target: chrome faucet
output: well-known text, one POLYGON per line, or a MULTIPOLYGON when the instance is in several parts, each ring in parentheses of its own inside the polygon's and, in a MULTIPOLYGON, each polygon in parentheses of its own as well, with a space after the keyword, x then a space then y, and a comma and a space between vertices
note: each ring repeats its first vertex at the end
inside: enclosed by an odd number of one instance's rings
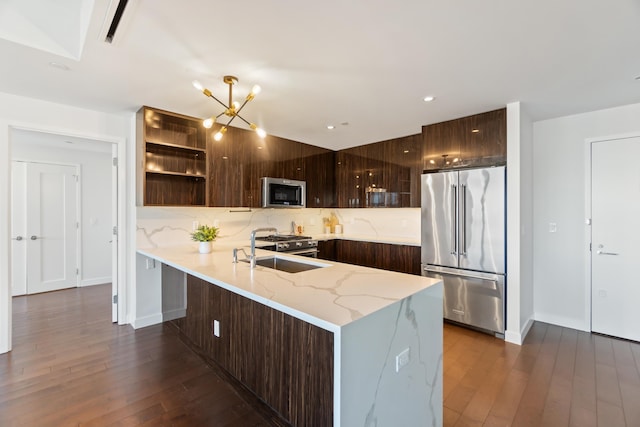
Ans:
POLYGON ((237 263, 238 261, 238 251, 242 251, 245 257, 245 259, 249 260, 250 259, 245 250, 243 249, 245 248, 234 248, 233 251, 233 263, 237 263))
POLYGON ((277 235, 278 231, 276 228, 270 227, 266 227, 264 228, 259 228, 252 230, 250 235, 251 249, 251 253, 249 257, 250 263, 250 268, 255 268, 256 264, 255 247, 255 237, 258 232, 273 232, 277 235))
POLYGON ((260 228, 252 230, 250 235, 251 247, 251 252, 249 256, 243 248, 233 248, 233 263, 238 263, 238 252, 240 251, 244 253, 245 257, 249 262, 251 268, 255 268, 256 264, 255 247, 255 237, 258 232, 266 232, 268 231, 273 232, 277 235, 278 232, 276 228, 269 227, 265 228, 260 228))

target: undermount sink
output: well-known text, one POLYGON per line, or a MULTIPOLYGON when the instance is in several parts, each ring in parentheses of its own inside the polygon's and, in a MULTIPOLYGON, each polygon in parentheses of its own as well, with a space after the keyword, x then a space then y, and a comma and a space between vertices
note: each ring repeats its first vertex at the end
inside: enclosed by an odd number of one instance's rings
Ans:
MULTIPOLYGON (((256 260, 256 265, 290 273, 296 273, 321 268, 327 267, 330 265, 314 262, 305 262, 277 256, 271 256, 267 257, 261 257, 256 260)), ((244 258, 243 262, 248 262, 250 261, 244 258)))

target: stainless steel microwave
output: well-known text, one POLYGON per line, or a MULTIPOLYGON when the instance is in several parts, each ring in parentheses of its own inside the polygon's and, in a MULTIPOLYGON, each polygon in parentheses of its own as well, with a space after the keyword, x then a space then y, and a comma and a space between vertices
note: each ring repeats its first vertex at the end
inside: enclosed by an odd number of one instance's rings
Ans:
POLYGON ((278 178, 262 177, 262 207, 297 208, 304 208, 306 205, 306 181, 301 181, 278 178))

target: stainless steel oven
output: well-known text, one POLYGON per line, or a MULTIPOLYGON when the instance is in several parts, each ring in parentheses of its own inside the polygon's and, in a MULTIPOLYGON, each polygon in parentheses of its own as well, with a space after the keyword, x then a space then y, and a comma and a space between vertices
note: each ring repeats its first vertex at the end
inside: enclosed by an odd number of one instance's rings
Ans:
POLYGON ((270 236, 256 237, 256 241, 267 242, 270 244, 260 245, 260 249, 270 250, 278 252, 315 258, 317 258, 318 248, 318 241, 307 236, 291 235, 268 235, 270 236))

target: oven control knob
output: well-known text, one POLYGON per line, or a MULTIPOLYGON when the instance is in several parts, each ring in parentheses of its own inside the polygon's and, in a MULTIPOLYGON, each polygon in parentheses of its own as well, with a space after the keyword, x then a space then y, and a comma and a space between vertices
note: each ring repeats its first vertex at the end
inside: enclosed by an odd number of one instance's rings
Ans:
POLYGON ((288 249, 289 247, 289 243, 282 243, 281 246, 284 249, 288 249))
POLYGON ((298 247, 302 247, 302 242, 296 242, 296 246, 298 247))

